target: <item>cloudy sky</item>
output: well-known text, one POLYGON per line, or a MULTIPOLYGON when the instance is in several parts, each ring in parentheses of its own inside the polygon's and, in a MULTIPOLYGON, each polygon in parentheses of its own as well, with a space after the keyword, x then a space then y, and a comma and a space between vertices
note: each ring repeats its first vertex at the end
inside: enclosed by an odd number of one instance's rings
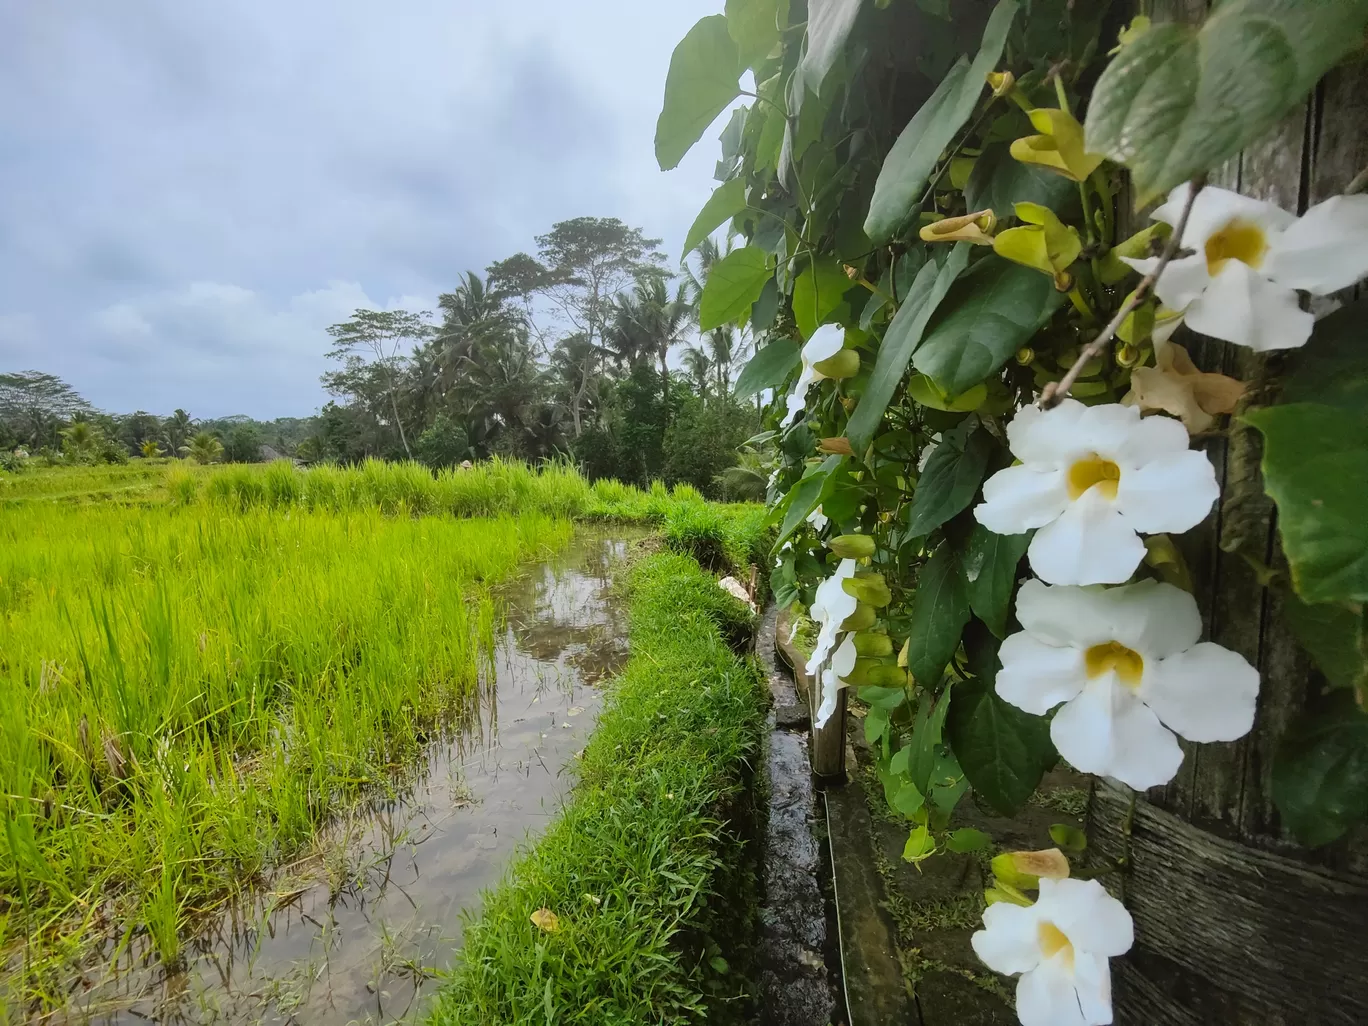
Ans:
POLYGON ((654 162, 652 138, 670 52, 697 18, 722 10, 722 0, 164 0, 0 0, 0 370, 39 369, 61 375, 99 407, 113 412, 186 408, 196 417, 305 415, 326 400, 318 382, 329 341, 323 329, 360 307, 425 309, 465 271, 525 249, 556 220, 584 215, 615 216, 663 238, 674 259, 691 219, 709 194, 721 120, 678 170, 662 174, 654 162))

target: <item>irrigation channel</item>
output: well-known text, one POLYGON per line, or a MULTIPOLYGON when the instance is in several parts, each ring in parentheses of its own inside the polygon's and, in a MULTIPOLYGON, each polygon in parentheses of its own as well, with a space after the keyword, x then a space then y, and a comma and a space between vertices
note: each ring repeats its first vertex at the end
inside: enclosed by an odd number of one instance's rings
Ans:
POLYGON ((416 1018, 435 984, 434 970, 447 966, 461 942, 462 912, 478 910, 480 890, 494 884, 520 843, 546 826, 574 779, 571 767, 592 729, 602 699, 597 685, 620 667, 627 655, 627 612, 611 588, 613 567, 644 532, 617 528, 611 534, 581 529, 565 551, 497 590, 507 616, 475 714, 456 734, 434 746, 395 799, 375 804, 331 826, 314 856, 279 874, 271 887, 192 944, 185 969, 168 977, 144 951, 125 954, 105 982, 82 996, 74 1019, 113 1026, 148 1023, 388 1023, 416 1018))

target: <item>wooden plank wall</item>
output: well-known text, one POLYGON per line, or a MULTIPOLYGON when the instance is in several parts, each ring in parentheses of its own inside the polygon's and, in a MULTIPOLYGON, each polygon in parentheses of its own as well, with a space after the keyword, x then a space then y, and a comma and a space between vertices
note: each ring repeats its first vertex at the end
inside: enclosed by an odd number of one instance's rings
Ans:
MULTIPOLYGON (((1228 434, 1202 440, 1224 486, 1220 507, 1202 526, 1182 539, 1210 639, 1239 652, 1260 669, 1262 684, 1255 728, 1239 743, 1185 746, 1187 757, 1177 779, 1138 798, 1102 783, 1094 790, 1089 828, 1096 853, 1111 858, 1129 856, 1130 871, 1107 878, 1136 916, 1138 942, 1130 955, 1114 964, 1116 1022, 1121 1026, 1368 1024, 1368 830, 1314 852, 1300 847, 1283 831, 1270 796, 1270 773, 1277 742, 1289 723, 1323 699, 1323 683, 1286 628, 1279 591, 1262 585, 1261 566, 1286 567, 1276 537, 1276 511, 1262 489, 1259 434, 1233 421, 1228 434)), ((1332 70, 1312 96, 1267 137, 1214 174, 1211 183, 1272 201, 1296 213, 1340 191, 1368 164, 1368 61, 1332 70)), ((1188 345, 1198 366, 1254 382, 1248 405, 1276 402, 1279 378, 1295 363, 1295 353, 1262 354, 1189 335, 1175 339, 1188 345)), ((1208 5, 1198 0, 1162 0, 1151 5, 1155 18, 1201 19, 1208 5)))

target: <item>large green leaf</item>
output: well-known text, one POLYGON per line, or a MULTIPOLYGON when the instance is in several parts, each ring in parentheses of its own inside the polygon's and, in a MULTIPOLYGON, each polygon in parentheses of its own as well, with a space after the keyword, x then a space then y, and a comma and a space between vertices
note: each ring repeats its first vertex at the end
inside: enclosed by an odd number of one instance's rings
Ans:
POLYGON ((933 379, 948 396, 957 396, 997 371, 1042 326, 1063 300, 1049 276, 991 254, 962 276, 944 300, 923 341, 913 357, 913 366, 933 379))
POLYGON ((808 19, 806 35, 806 47, 799 72, 807 88, 815 95, 820 95, 823 82, 840 54, 849 36, 864 0, 808 0, 808 19))
POLYGON ((712 15, 698 21, 674 50, 666 80, 663 108, 656 126, 655 149, 658 163, 662 170, 673 169, 714 120, 740 93, 740 75, 744 69, 737 46, 729 34, 727 19, 724 15, 712 15))
POLYGON ((874 368, 857 407, 848 424, 846 433, 856 452, 864 452, 880 423, 888 404, 905 375, 909 360, 922 339, 925 328, 944 297, 967 264, 971 247, 967 242, 954 246, 942 266, 930 261, 922 265, 907 294, 890 323, 879 348, 874 368))
POLYGON ((1368 411, 1368 298, 1362 298, 1317 321, 1312 335, 1305 346, 1295 352, 1295 371, 1284 384, 1281 396, 1282 403, 1317 403, 1352 412, 1368 411))
POLYGON ((700 300, 699 315, 699 331, 708 331, 728 323, 739 322, 748 314, 773 272, 768 254, 757 247, 748 246, 731 252, 715 264, 709 272, 700 300))
POLYGON ((795 341, 780 338, 772 340, 757 350, 740 374, 734 387, 735 398, 746 398, 769 388, 775 388, 784 382, 788 376, 801 362, 801 349, 795 341))
POLYGON ((1277 504, 1280 533, 1296 591, 1305 602, 1368 601, 1368 411, 1353 411, 1306 401, 1247 412, 1243 417, 1264 435, 1263 472, 1266 490, 1277 504))
POLYGON ((1332 686, 1350 689, 1364 689, 1368 694, 1368 621, 1362 608, 1355 610, 1336 603, 1309 605, 1299 600, 1295 594, 1285 594, 1285 617, 1293 633, 1315 662, 1332 686))
POLYGON ((787 25, 789 0, 725 0, 725 14, 729 32, 739 49, 742 65, 751 68, 767 57, 781 39, 781 25, 787 25))
POLYGON ((1012 592, 1016 583, 1019 565, 1029 543, 1030 533, 1011 535, 997 534, 976 523, 962 560, 967 583, 970 608, 999 639, 1005 636, 1012 592))
POLYGON ((954 685, 954 699, 947 718, 946 731, 951 748, 975 793, 1001 814, 1011 815, 1030 798, 1054 756, 1047 719, 1030 715, 1004 701, 996 694, 992 677, 982 677, 954 685))
POLYGON ((1001 220, 1013 216, 1015 204, 1019 202, 1036 203, 1059 212, 1077 199, 1077 185, 1066 177, 1011 158, 1007 142, 987 146, 975 162, 964 191, 968 210, 992 209, 1001 220))
POLYGON ((908 514, 908 536, 925 536, 963 510, 977 491, 994 448, 992 437, 985 430, 966 431, 971 425, 966 421, 962 428, 946 432, 941 442, 935 447, 918 479, 908 514))
POLYGON ((837 261, 828 257, 817 257, 800 273, 794 283, 792 305, 795 321, 803 338, 810 338, 815 331, 840 304, 844 295, 851 287, 851 282, 837 261))
POLYGON ((922 687, 934 687, 941 679, 945 668, 959 646, 961 633, 970 616, 967 594, 967 585, 957 558, 948 544, 943 544, 920 571, 909 620, 908 668, 922 687))
POLYGON ((780 546, 803 522, 820 503, 831 476, 845 458, 838 455, 831 455, 819 465, 810 466, 803 477, 787 496, 788 504, 775 546, 780 546))
POLYGON ((1316 846, 1332 842, 1368 816, 1368 716, 1346 697, 1329 713, 1297 722, 1284 737, 1272 769, 1272 795, 1285 823, 1304 844, 1316 846))
POLYGON ((1322 74, 1362 45, 1368 12, 1366 0, 1224 0, 1200 28, 1172 23, 1156 25, 1121 50, 1100 77, 1089 104, 1086 127, 1086 148, 1130 167, 1140 205, 1199 173, 1214 169, 1259 138, 1308 95, 1322 74))
POLYGON ((930 97, 904 129, 885 159, 879 174, 864 227, 867 235, 875 243, 887 242, 915 215, 920 198, 941 155, 972 114, 985 85, 985 76, 994 69, 1000 58, 1018 6, 1015 0, 999 0, 985 28, 981 48, 972 63, 961 57, 930 97))
POLYGON ((735 178, 725 183, 715 190, 703 207, 690 228, 685 241, 682 257, 686 257, 711 233, 738 213, 746 209, 746 181, 742 178, 735 178))

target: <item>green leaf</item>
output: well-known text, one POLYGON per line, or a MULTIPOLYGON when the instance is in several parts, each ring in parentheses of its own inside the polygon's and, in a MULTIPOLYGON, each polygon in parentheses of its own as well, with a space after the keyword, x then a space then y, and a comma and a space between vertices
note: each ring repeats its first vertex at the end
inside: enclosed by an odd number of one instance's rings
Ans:
POLYGON ((903 859, 914 863, 920 862, 935 852, 935 842, 927 826, 923 824, 914 828, 911 832, 904 848, 903 859))
POLYGON ((727 19, 723 14, 701 18, 674 49, 666 81, 663 108, 657 122, 655 137, 656 158, 662 170, 673 169, 714 120, 740 93, 740 75, 744 69, 737 46, 729 34, 727 19))
POLYGON ((729 33, 738 47, 743 66, 752 67, 765 59, 779 42, 781 35, 780 24, 787 24, 789 0, 726 0, 725 13, 729 33))
POLYGON ((772 277, 767 280, 751 310, 751 325, 753 332, 758 333, 766 331, 774 325, 778 311, 778 294, 777 281, 772 277))
POLYGON ((1368 716, 1345 697, 1334 710, 1321 716, 1302 718, 1287 732, 1277 753, 1272 772, 1272 795, 1286 825, 1305 845, 1318 846, 1331 842, 1368 817, 1368 716))
POLYGON ((986 431, 973 429, 965 440, 963 430, 948 431, 933 450, 917 482, 908 516, 908 535, 912 537, 924 536, 966 508, 977 491, 994 448, 994 442, 986 431))
POLYGON ((1063 300, 1049 276, 994 255, 987 256, 962 277, 946 297, 923 342, 913 357, 913 367, 932 378, 949 397, 958 396, 997 371, 1050 317, 1063 300))
POLYGON ((972 828, 961 828, 952 832, 947 839, 946 847, 952 852, 963 853, 970 853, 986 849, 992 845, 993 840, 991 836, 983 831, 972 828))
POLYGON ((967 242, 955 245, 941 267, 930 260, 920 268, 908 292, 889 325, 878 351, 875 365, 860 401, 848 424, 846 434, 857 453, 866 449, 906 371, 908 363, 921 340, 926 326, 948 291, 967 265, 971 247, 967 242))
POLYGON ((1266 491, 1277 504, 1280 533, 1296 591, 1305 602, 1368 601, 1368 457, 1368 413, 1350 411, 1316 403, 1297 403, 1250 411, 1242 418, 1264 434, 1263 472, 1266 491))
POLYGON ((925 798, 921 791, 910 781, 903 781, 895 795, 891 803, 894 809, 906 817, 914 817, 924 807, 925 798))
POLYGON ((887 687, 870 685, 859 688, 859 697, 869 705, 891 711, 902 705, 906 700, 906 690, 901 687, 887 687))
POLYGON ((747 315, 773 272, 768 254, 753 245, 730 252, 711 268, 700 299, 699 331, 709 331, 724 324, 738 322, 747 315))
POLYGON ((808 20, 806 34, 806 46, 799 73, 807 88, 815 95, 821 95, 821 87, 828 73, 840 54, 851 32, 863 0, 808 0, 808 20))
POLYGON ((845 457, 833 455, 815 467, 809 467, 804 476, 787 496, 788 506, 775 547, 781 545, 820 503, 831 474, 845 457))
POLYGON ((968 596, 971 609, 999 639, 1005 637, 1011 598, 1017 579, 1019 565, 1029 544, 1031 534, 999 535, 976 523, 963 556, 964 570, 968 586, 968 596))
POLYGON ((872 745, 878 741, 889 730, 889 714, 886 710, 876 707, 870 709, 865 717, 864 730, 866 742, 872 745))
POLYGON ((1351 412, 1368 411, 1368 347, 1365 343, 1364 323, 1368 323, 1368 298, 1362 298, 1335 311, 1316 323, 1311 337, 1305 346, 1295 352, 1295 371, 1284 383, 1281 395, 1282 403, 1316 403, 1351 412))
POLYGON ((889 772, 896 775, 906 775, 909 765, 909 761, 911 754, 911 745, 901 747, 891 758, 889 764, 889 772))
POLYGON ((767 388, 778 388, 801 362, 801 347, 791 339, 775 338, 757 350, 740 373, 734 387, 734 396, 739 399, 755 395, 767 388))
POLYGON ((1286 621, 1300 644, 1304 647, 1333 687, 1368 690, 1368 619, 1362 609, 1355 612, 1342 605, 1331 603, 1307 605, 1290 592, 1284 595, 1286 621))
POLYGON ((865 232, 874 243, 888 242, 915 215, 921 197, 941 155, 972 114, 986 83, 985 77, 998 63, 1018 7, 1016 0, 1000 0, 986 24, 981 48, 972 63, 962 57, 951 69, 934 92, 904 129, 888 154, 880 171, 865 223, 865 232))
POLYGON ((917 682, 924 687, 934 687, 940 680, 947 665, 959 645, 961 632, 969 618, 967 587, 957 558, 948 544, 943 544, 920 570, 909 621, 908 668, 917 682))
POLYGON ((809 339, 816 330, 840 305, 845 292, 851 288, 851 282, 838 262, 828 257, 817 257, 800 273, 794 283, 792 305, 795 321, 804 339, 809 339))
POLYGON ((1368 18, 1368 4, 1361 0, 1224 0, 1200 28, 1174 23, 1156 25, 1121 50, 1100 77, 1088 107, 1086 138, 1087 149, 1130 167, 1140 206, 1195 175, 1217 167, 1257 140, 1307 96, 1321 76, 1348 54, 1361 47, 1368 18))
POLYGON ((947 720, 947 733, 951 747, 975 792, 995 809, 1005 815, 1012 815, 1033 793, 1053 752, 1047 718, 1032 716, 997 697, 990 679, 976 679, 954 685, 955 698, 947 720))
POLYGON ((1016 202, 1032 202, 1057 211, 1076 198, 1077 185, 1065 177, 1016 160, 1010 156, 1008 143, 989 145, 977 159, 964 191, 968 210, 992 209, 1000 220, 1011 217, 1016 202))
POLYGON ((694 221, 686 237, 682 256, 686 257, 715 230, 738 213, 746 209, 746 184, 744 178, 735 178, 725 183, 715 190, 694 221))

